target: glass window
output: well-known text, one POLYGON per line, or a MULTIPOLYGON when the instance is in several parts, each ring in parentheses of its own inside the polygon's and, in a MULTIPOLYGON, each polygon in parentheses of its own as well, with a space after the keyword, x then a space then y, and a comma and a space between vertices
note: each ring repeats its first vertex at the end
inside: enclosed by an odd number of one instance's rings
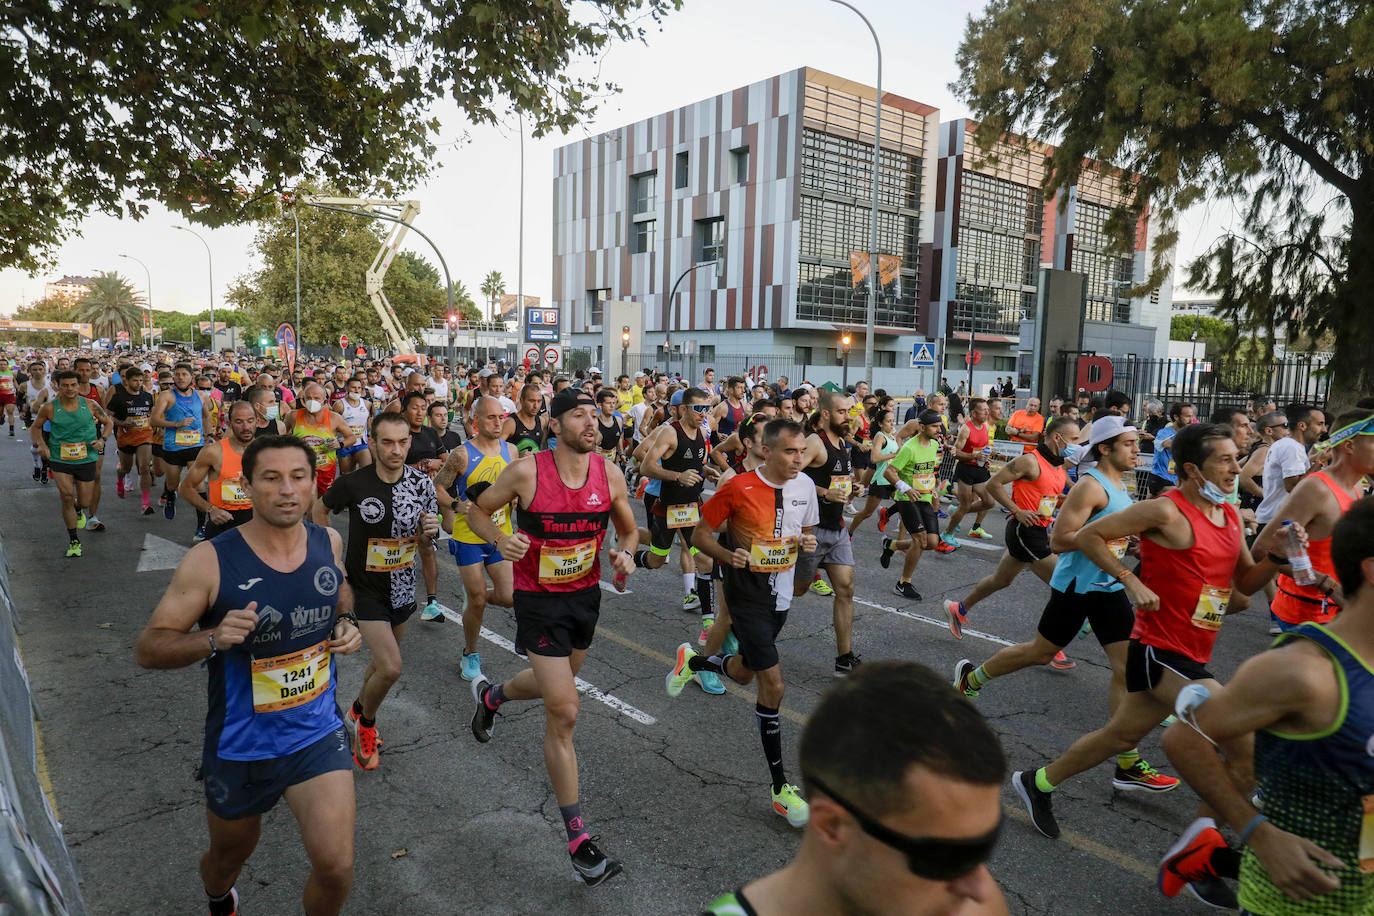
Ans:
POLYGON ((812 347, 798 346, 794 348, 794 362, 800 365, 808 365, 813 361, 812 352, 812 347))
POLYGON ((690 177, 689 170, 689 155, 687 151, 677 152, 675 159, 675 188, 681 189, 688 186, 690 177))
MULTIPOLYGON (((850 265, 837 266, 804 262, 799 265, 798 301, 797 318, 839 324, 860 325, 866 322, 867 286, 853 287, 850 265)), ((885 287, 876 304, 876 324, 885 327, 915 328, 918 311, 915 302, 915 283, 904 279, 896 287, 885 287)))
POLYGON ((604 303, 610 298, 611 290, 608 288, 587 290, 588 325, 594 328, 600 327, 603 321, 604 303))
POLYGON ((631 194, 632 214, 651 212, 656 209, 656 171, 650 171, 631 176, 631 194))
POLYGON ((1043 227, 1043 195, 1040 189, 968 170, 962 172, 959 205, 959 218, 962 225, 974 224, 1019 235, 1040 235, 1043 227))
POLYGON ((656 220, 641 220, 633 223, 631 229, 631 251, 636 255, 653 251, 656 246, 656 220))
MULTIPOLYGON (((872 200, 873 145, 804 128, 802 151, 802 188, 872 200)), ((921 159, 884 148, 880 154, 879 205, 918 210, 921 184, 921 159)))
POLYGON ((1121 290, 1132 280, 1133 260, 1110 252, 1110 241, 1103 228, 1110 213, 1110 208, 1080 198, 1077 203, 1071 264, 1071 269, 1087 276, 1085 320, 1124 323, 1130 322, 1130 300, 1120 295, 1121 290))
POLYGON ((696 263, 716 260, 724 256, 725 234, 724 217, 715 217, 696 221, 694 228, 694 250, 696 263))
POLYGON ((704 361, 712 361, 716 359, 715 349, 715 345, 703 344, 699 346, 699 358, 704 361))
POLYGON ((731 184, 737 184, 746 183, 749 179, 749 147, 745 146, 731 150, 731 184))

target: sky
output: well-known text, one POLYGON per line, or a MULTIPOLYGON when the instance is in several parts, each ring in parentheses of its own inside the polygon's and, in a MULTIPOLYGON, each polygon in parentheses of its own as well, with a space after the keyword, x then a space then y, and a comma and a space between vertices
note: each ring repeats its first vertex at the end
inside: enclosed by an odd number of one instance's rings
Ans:
MULTIPOLYGON (((685 0, 682 9, 664 19, 660 29, 647 19, 646 43, 613 44, 599 63, 602 77, 623 87, 618 95, 605 99, 596 115, 572 134, 525 140, 524 293, 548 301, 551 293, 553 152, 558 146, 805 65, 872 85, 876 68, 873 39, 855 13, 829 0, 685 0)), ((214 305, 219 308, 233 279, 255 269, 251 247, 254 225, 213 229, 191 226, 207 240, 212 258, 197 239, 171 227, 184 220, 153 203, 148 216, 139 221, 92 214, 60 249, 55 270, 32 278, 16 270, 0 271, 0 315, 43 297, 45 282, 67 274, 90 275, 103 270, 119 271, 142 291, 150 278, 153 307, 196 312, 210 304, 212 273, 214 305)), ((415 225, 436 240, 453 274, 474 293, 489 270, 501 270, 510 293, 517 292, 519 253, 520 136, 514 118, 501 127, 474 127, 450 102, 435 109, 442 122, 438 166, 427 184, 404 196, 422 201, 415 225)), ((944 120, 966 116, 969 109, 946 88, 956 78, 955 53, 969 17, 983 11, 979 0, 955 0, 923 5, 917 18, 908 0, 855 0, 878 32, 883 44, 884 89, 938 107, 944 120)), ((1178 264, 1205 249, 1233 217, 1229 207, 1203 205, 1181 215, 1178 264)), ((411 233, 402 246, 437 261, 422 240, 411 233)))

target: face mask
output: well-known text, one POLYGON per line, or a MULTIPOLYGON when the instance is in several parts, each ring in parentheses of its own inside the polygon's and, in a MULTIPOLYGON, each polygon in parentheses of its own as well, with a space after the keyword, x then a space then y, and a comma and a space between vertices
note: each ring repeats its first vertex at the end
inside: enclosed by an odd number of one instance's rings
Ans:
POLYGON ((1204 479, 1200 492, 1203 498, 1213 505, 1221 505, 1227 501, 1229 494, 1222 490, 1210 480, 1204 479))
POLYGON ((323 407, 322 401, 317 400, 306 400, 306 409, 311 413, 317 413, 321 411, 323 407))
POLYGON ((1086 448, 1078 444, 1072 444, 1066 446, 1061 453, 1060 453, 1067 463, 1074 464, 1078 464, 1086 454, 1086 448))
POLYGON ((275 404, 265 409, 265 416, 268 421, 275 420, 279 417, 280 406, 275 404))

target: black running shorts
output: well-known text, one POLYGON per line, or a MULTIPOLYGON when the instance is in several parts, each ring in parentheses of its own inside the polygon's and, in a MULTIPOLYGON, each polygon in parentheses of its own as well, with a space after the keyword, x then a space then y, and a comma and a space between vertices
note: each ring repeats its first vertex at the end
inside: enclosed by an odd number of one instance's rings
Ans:
POLYGON ((1103 646, 1129 639, 1134 622, 1133 610, 1123 590, 1112 592, 1063 592, 1052 588, 1050 597, 1043 611, 1037 629, 1040 635, 1057 647, 1066 647, 1075 639, 1085 621, 1091 623, 1094 635, 1103 646))
POLYGON ((404 624, 413 615, 417 608, 417 603, 413 601, 403 606, 395 607, 388 601, 380 600, 355 588, 354 593, 354 613, 360 621, 375 621, 388 623, 394 627, 404 624))
POLYGON ((1159 685, 1167 668, 1189 681, 1215 679, 1214 675, 1203 664, 1176 652, 1145 644, 1133 637, 1128 644, 1125 679, 1128 692, 1145 692, 1159 685))
POLYGON ((775 642, 787 618, 787 611, 780 612, 729 596, 729 608, 732 631, 739 641, 739 655, 746 668, 755 672, 770 669, 780 662, 775 642))
POLYGON ((548 657, 568 657, 572 651, 585 651, 592 642, 599 615, 601 592, 599 584, 590 587, 568 592, 514 591, 513 602, 517 628, 515 642, 528 653, 548 657))
POLYGON ((978 485, 986 483, 990 478, 991 474, 988 468, 979 465, 965 464, 961 462, 956 465, 954 476, 955 481, 971 485, 978 485))
POLYGON ((1021 525, 1014 517, 1008 519, 1005 531, 1005 544, 1010 555, 1016 560, 1023 563, 1034 563, 1051 555, 1049 540, 1048 527, 1021 525))
POLYGON ((908 500, 896 500, 891 508, 896 510, 908 532, 914 534, 918 533, 939 534, 938 517, 933 503, 908 500))
POLYGON ((76 482, 92 482, 96 480, 97 462, 93 461, 81 463, 66 463, 55 460, 50 460, 49 467, 54 474, 65 474, 72 477, 76 482))
POLYGON ((193 464, 202 447, 197 446, 183 449, 168 450, 164 448, 162 456, 164 462, 168 464, 185 467, 193 464))

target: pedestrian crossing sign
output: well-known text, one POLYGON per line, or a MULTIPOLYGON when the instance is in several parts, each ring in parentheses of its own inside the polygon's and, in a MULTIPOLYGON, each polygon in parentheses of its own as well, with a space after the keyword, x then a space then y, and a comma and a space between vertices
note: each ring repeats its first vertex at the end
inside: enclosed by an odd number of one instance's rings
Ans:
POLYGON ((931 345, 926 342, 918 342, 913 345, 911 364, 911 368, 933 368, 935 363, 931 345))

